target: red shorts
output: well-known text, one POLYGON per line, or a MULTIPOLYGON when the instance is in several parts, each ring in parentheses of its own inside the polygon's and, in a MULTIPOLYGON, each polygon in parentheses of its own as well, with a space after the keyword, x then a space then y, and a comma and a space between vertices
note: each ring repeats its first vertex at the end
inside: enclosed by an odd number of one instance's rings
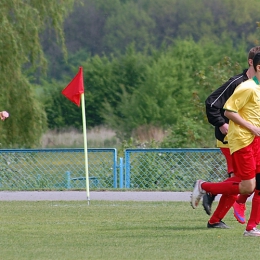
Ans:
POLYGON ((249 145, 233 153, 232 156, 233 161, 234 173, 237 176, 241 178, 241 180, 247 180, 255 178, 256 173, 260 173, 260 137, 255 137, 252 143, 249 145))
POLYGON ((234 172, 233 165, 233 161, 232 157, 230 153, 230 149, 228 148, 222 148, 224 147, 220 148, 221 151, 225 157, 227 165, 227 173, 229 174, 234 172))

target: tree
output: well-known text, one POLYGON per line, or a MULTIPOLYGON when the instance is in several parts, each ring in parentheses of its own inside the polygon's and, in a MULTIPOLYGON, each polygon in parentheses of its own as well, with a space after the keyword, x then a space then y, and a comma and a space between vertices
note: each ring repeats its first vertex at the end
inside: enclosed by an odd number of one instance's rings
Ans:
POLYGON ((115 15, 108 17, 105 26, 104 31, 105 35, 103 40, 103 44, 104 48, 107 48, 109 52, 116 53, 125 53, 126 47, 135 42, 135 46, 138 51, 143 50, 147 46, 153 46, 154 37, 152 31, 155 26, 155 22, 148 16, 145 10, 140 9, 136 3, 129 1, 122 5, 115 15))
POLYGON ((2 148, 12 147, 34 147, 38 145, 42 134, 46 126, 46 116, 40 101, 36 99, 34 86, 30 82, 28 78, 28 73, 34 71, 37 67, 42 70, 46 69, 46 62, 40 41, 40 35, 45 29, 50 28, 56 31, 56 38, 61 45, 65 54, 64 34, 62 27, 65 18, 77 0, 1 0, 0 5, 0 33, 1 37, 0 44, 0 97, 1 109, 9 110, 11 117, 2 126, 0 130, 2 148))
POLYGON ((115 108, 106 102, 106 110, 107 117, 104 116, 106 124, 116 130, 118 137, 122 140, 129 139, 138 128, 143 127, 147 128, 157 126, 167 129, 169 134, 163 145, 166 147, 207 147, 215 143, 213 130, 211 135, 208 134, 212 127, 206 120, 204 101, 208 95, 230 77, 242 71, 241 64, 246 63, 246 58, 245 45, 243 44, 234 48, 231 42, 219 46, 210 41, 202 43, 197 43, 191 39, 189 40, 183 40, 177 39, 172 45, 161 51, 153 51, 153 57, 141 59, 145 62, 143 70, 136 66, 137 62, 131 65, 133 71, 139 72, 139 77, 142 75, 143 80, 137 82, 136 87, 129 91, 123 81, 128 73, 124 73, 122 62, 120 62, 121 68, 122 92, 117 91, 118 102, 115 108))
POLYGON ((183 41, 178 39, 172 46, 163 51, 154 51, 154 55, 150 59, 146 59, 147 62, 144 71, 138 70, 139 74, 143 71, 143 81, 140 81, 137 87, 133 89, 132 93, 128 91, 124 91, 119 97, 119 103, 116 110, 121 113, 112 113, 113 109, 106 105, 106 110, 111 112, 111 116, 106 118, 107 124, 121 133, 120 138, 124 132, 126 138, 129 138, 133 131, 140 126, 146 126, 144 125, 167 127, 176 123, 179 117, 193 110, 190 101, 194 85, 194 77, 196 72, 205 66, 203 49, 192 40, 183 41))

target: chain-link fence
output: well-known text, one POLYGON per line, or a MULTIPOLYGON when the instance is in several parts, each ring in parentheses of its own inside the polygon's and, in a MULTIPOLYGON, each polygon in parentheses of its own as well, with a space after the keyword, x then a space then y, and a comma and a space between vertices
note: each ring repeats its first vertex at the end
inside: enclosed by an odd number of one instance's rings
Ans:
MULTIPOLYGON (((167 190, 180 191, 191 190, 195 180, 200 178, 210 181, 218 181, 226 178, 226 168, 225 159, 218 149, 126 149, 124 158, 117 158, 117 149, 88 149, 88 159, 89 181, 90 189, 126 189, 159 190, 167 190)), ((15 150, 0 150, 0 190, 55 190, 86 189, 85 159, 84 149, 19 149, 15 150)))
MULTIPOLYGON (((74 189, 81 189, 86 187, 85 176, 85 162, 84 149, 43 149, 39 150, 30 149, 26 150, 0 150, 0 190, 23 190, 74 189)), ((88 149, 88 165, 91 188, 115 188, 117 184, 117 174, 116 163, 117 153, 116 149, 88 149)))
POLYGON ((225 158, 221 153, 219 149, 126 149, 125 154, 125 184, 126 188, 151 189, 183 191, 192 189, 195 180, 200 179, 211 181, 219 181, 225 179, 227 175, 225 158))

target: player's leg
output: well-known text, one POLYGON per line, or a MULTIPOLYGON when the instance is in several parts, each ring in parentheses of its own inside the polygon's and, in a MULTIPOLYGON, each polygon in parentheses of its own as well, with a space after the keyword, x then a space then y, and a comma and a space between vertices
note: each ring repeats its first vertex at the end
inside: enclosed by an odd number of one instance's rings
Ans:
POLYGON ((194 186, 193 193, 192 191, 191 198, 191 205, 194 209, 195 208, 197 207, 202 196, 207 192, 209 192, 213 194, 221 194, 232 195, 236 195, 240 193, 240 184, 241 180, 239 177, 235 176, 230 178, 229 178, 222 182, 213 183, 211 182, 206 182, 201 180, 197 180, 194 186))
POLYGON ((235 174, 235 176, 230 178, 223 182, 213 183, 207 182, 200 180, 196 181, 191 197, 191 204, 193 208, 197 207, 202 196, 207 192, 214 194, 223 194, 230 195, 245 194, 249 194, 253 192, 255 188, 255 171, 256 169, 254 152, 253 148, 256 141, 254 140, 250 145, 241 149, 237 151, 232 154, 233 165, 235 174))
POLYGON ((252 205, 249 219, 247 224, 246 229, 244 233, 244 236, 260 236, 260 230, 256 228, 259 223, 260 219, 260 176, 259 172, 256 176, 256 189, 255 189, 252 201, 252 205))
MULTIPOLYGON (((246 223, 245 213, 246 207, 246 202, 248 198, 251 194, 239 194, 236 200, 233 205, 233 213, 238 222, 242 224, 246 223)), ((231 156, 229 148, 221 148, 221 150, 224 155, 226 159, 227 164, 227 168, 229 176, 229 177, 233 177, 234 175, 233 163, 232 156, 231 156)), ((225 207, 225 205, 222 206, 225 207)))
MULTIPOLYGON (((220 149, 222 153, 225 157, 227 168, 228 177, 232 177, 233 175, 233 166, 232 159, 229 148, 225 147, 220 147, 220 149)), ((208 215, 211 215, 211 210, 213 201, 215 200, 216 194, 207 193, 203 195, 203 199, 202 204, 204 208, 204 209, 208 215)), ((220 200, 220 206, 221 208, 221 204, 222 204, 220 200)))
POLYGON ((255 173, 256 171, 255 180, 256 183, 255 188, 254 195, 253 195, 251 211, 250 215, 245 232, 244 231, 244 236, 260 236, 260 230, 257 229, 257 225, 259 224, 260 218, 260 138, 255 138, 254 142, 253 150, 254 148, 255 162, 256 168, 255 173))
POLYGON ((246 212, 246 202, 249 196, 250 198, 251 194, 239 194, 235 202, 234 201, 233 210, 233 214, 236 219, 239 223, 244 224, 246 223, 245 210, 246 212))
POLYGON ((239 195, 233 205, 233 214, 236 219, 239 223, 244 224, 246 223, 245 210, 246 212, 246 203, 247 199, 253 194, 239 194, 239 195))
POLYGON ((228 211, 229 211, 237 197, 237 195, 222 195, 220 199, 217 207, 212 216, 209 220, 207 224, 207 227, 210 228, 229 228, 222 220, 226 215, 228 211))

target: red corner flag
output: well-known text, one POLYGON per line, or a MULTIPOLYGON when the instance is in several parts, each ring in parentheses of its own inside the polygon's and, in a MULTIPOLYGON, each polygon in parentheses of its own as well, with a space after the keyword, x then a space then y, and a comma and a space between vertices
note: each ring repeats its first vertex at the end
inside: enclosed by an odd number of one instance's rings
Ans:
POLYGON ((79 67, 79 71, 69 84, 63 89, 61 93, 72 102, 76 104, 78 106, 80 106, 80 97, 83 92, 84 94, 84 89, 83 76, 82 67, 79 67))

